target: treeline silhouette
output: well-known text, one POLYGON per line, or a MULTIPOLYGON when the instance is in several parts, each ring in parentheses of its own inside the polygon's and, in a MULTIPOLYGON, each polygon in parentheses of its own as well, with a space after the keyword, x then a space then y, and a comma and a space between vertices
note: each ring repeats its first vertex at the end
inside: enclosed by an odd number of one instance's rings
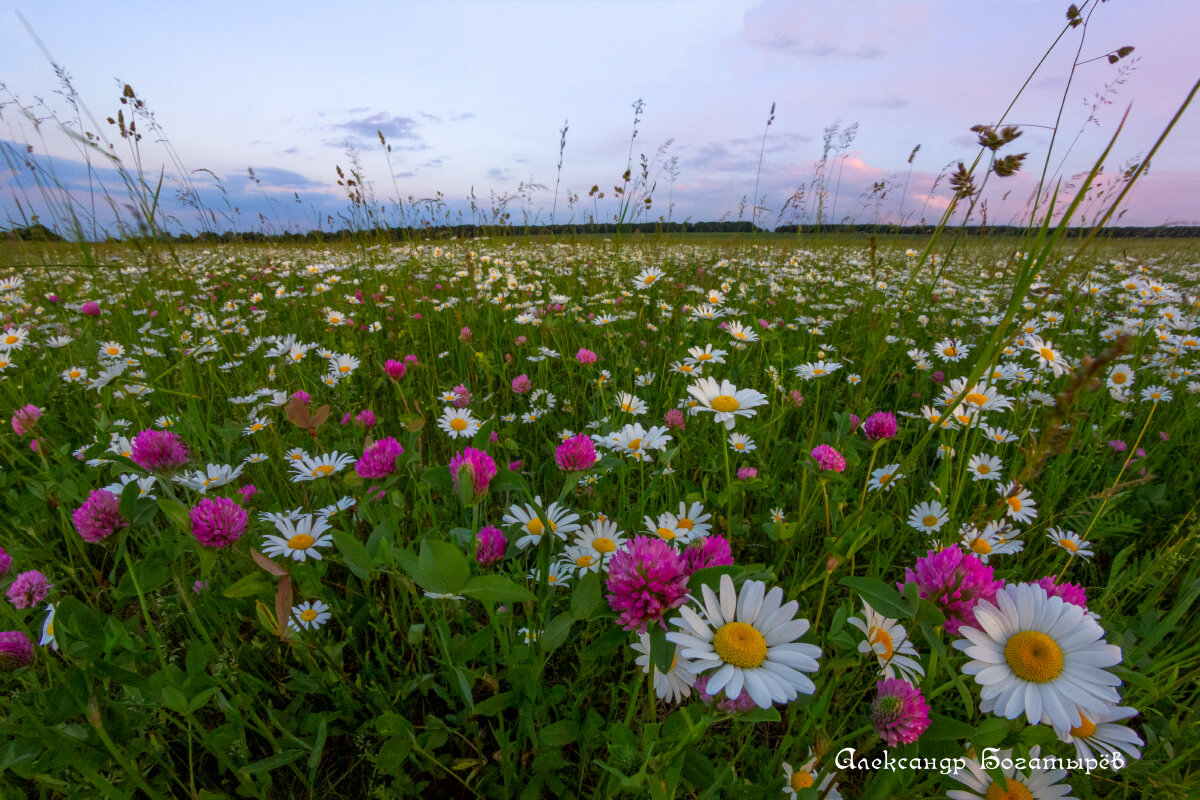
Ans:
MULTIPOLYGON (((934 233, 935 225, 824 224, 820 225, 781 225, 772 230, 757 226, 747 221, 716 221, 718 222, 642 223, 619 226, 615 223, 520 226, 465 225, 379 228, 375 229, 270 233, 259 231, 238 232, 160 233, 159 240, 181 243, 220 243, 243 242, 281 243, 330 243, 368 239, 376 241, 398 241, 493 237, 557 236, 651 234, 789 234, 797 236, 862 234, 871 235, 928 236, 934 233)), ((1105 228, 1103 234, 1106 238, 1200 238, 1200 225, 1163 225, 1154 227, 1118 226, 1105 228)), ((52 242, 66 241, 63 236, 42 224, 0 230, 0 239, 52 242)), ((1021 226, 967 226, 964 231, 968 236, 981 237, 1019 236, 1028 232, 1021 226)), ((1088 227, 1069 227, 1065 233, 1069 238, 1085 235, 1092 230, 1088 227)), ((114 242, 123 240, 109 236, 107 241, 114 242)))

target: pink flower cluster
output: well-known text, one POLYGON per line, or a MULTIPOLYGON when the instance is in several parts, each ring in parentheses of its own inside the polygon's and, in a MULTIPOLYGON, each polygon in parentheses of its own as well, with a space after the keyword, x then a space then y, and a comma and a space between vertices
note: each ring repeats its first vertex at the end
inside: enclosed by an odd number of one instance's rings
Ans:
POLYGON ((507 541, 501 529, 490 525, 482 528, 476 536, 476 561, 482 566, 489 566, 499 561, 503 558, 507 545, 507 541))
POLYGON ((751 698, 750 693, 743 690, 736 699, 731 699, 726 696, 724 690, 718 691, 715 696, 706 692, 707 686, 714 674, 696 676, 694 686, 701 700, 706 703, 715 703, 718 709, 726 713, 735 713, 749 711, 757 706, 756 702, 751 698))
POLYGON ((248 516, 246 511, 235 501, 225 498, 204 498, 190 512, 192 531, 199 543, 205 547, 222 548, 239 540, 246 530, 248 516))
POLYGON ((364 450, 362 457, 355 463, 355 469, 361 477, 371 479, 381 479, 396 472, 396 458, 404 452, 403 448, 395 438, 387 437, 374 443, 364 450))
POLYGON ((10 671, 29 664, 33 659, 34 650, 33 643, 27 634, 22 631, 5 631, 0 633, 0 670, 10 671))
POLYGON ((22 609, 29 608, 42 602, 47 596, 52 585, 49 584, 46 578, 40 571, 32 570, 20 573, 8 589, 7 596, 15 608, 22 609))
POLYGON ((403 378, 407 370, 406 365, 399 361, 390 359, 385 362, 384 370, 387 377, 394 382, 403 378))
POLYGON ((148 471, 161 470, 173 470, 187 463, 190 457, 182 438, 174 432, 151 429, 147 429, 138 433, 132 442, 131 453, 132 460, 148 471))
POLYGON ((19 436, 24 436, 32 432, 37 420, 43 415, 43 410, 31 404, 27 404, 22 408, 17 410, 11 419, 11 425, 14 432, 19 436))
POLYGON ((455 491, 458 492, 462 481, 467 480, 471 493, 471 504, 478 503, 486 495, 490 480, 497 475, 497 467, 493 459, 485 452, 472 447, 468 447, 450 460, 449 467, 455 491))
POLYGON ((512 389, 514 393, 519 395, 527 393, 532 387, 532 383, 528 376, 524 374, 521 374, 513 379, 511 383, 512 389))
POLYGON ((625 630, 643 632, 648 624, 653 622, 665 627, 661 620, 665 613, 681 605, 686 601, 688 573, 685 561, 667 542, 656 537, 637 536, 626 547, 611 556, 607 581, 607 599, 611 607, 618 615, 618 622, 625 630))
POLYGON ((1062 598, 1064 602, 1086 608, 1087 601, 1085 588, 1079 584, 1066 583, 1056 584, 1053 576, 1047 576, 1033 582, 1045 589, 1048 596, 1057 596, 1062 598))
POLYGON ((814 448, 811 452, 812 457, 816 460, 820 469, 826 471, 843 472, 846 467, 846 462, 844 457, 836 450, 830 446, 825 444, 821 444, 814 448))
POLYGON ((597 354, 589 349, 582 348, 577 351, 576 356, 578 363, 585 365, 590 365, 596 363, 597 359, 597 354))
POLYGON ((107 538, 120 528, 127 527, 130 523, 119 514, 119 498, 111 492, 97 489, 91 492, 81 507, 73 513, 73 519, 81 538, 90 543, 97 543, 107 538))
POLYGON ((713 534, 689 545, 682 553, 689 576, 697 570, 702 568, 733 565, 730 543, 719 534, 713 534))
POLYGON ((955 636, 962 625, 978 627, 973 609, 980 599, 993 602, 1004 581, 994 579, 992 568, 983 564, 975 555, 951 546, 937 551, 931 550, 911 568, 906 568, 904 584, 897 584, 902 592, 905 584, 914 583, 918 586, 919 597, 930 600, 946 617, 945 629, 948 634, 955 636))
POLYGON ((585 434, 579 434, 561 442, 557 448, 555 454, 556 463, 563 472, 583 472, 594 466, 597 460, 597 455, 594 442, 585 434))
POLYGON ((930 725, 929 707, 920 690, 898 677, 877 682, 877 695, 871 706, 871 719, 877 733, 891 748, 915 742, 930 725))
POLYGON ((894 414, 890 412, 878 412, 868 417, 863 426, 864 433, 867 439, 874 441, 884 439, 890 439, 896 436, 898 428, 897 420, 894 414))

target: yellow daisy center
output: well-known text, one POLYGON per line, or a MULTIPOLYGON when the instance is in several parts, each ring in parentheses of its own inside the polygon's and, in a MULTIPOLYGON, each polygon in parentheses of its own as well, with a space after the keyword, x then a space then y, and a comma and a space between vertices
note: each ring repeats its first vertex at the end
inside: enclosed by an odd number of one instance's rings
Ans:
POLYGON ((820 368, 816 368, 812 371, 814 375, 821 375, 825 374, 825 370, 820 368))
POLYGON ((646 276, 643 280, 645 285, 650 285, 654 283, 657 277, 658 276, 650 274, 646 276))
POLYGON ((672 528, 660 527, 657 529, 657 533, 663 540, 671 540, 675 538, 676 534, 672 528))
POLYGON ((299 616, 302 621, 311 622, 317 617, 318 613, 314 608, 308 608, 301 612, 299 616))
POLYGON ((1008 664, 1017 678, 1034 683, 1047 683, 1058 677, 1063 669, 1063 652, 1059 645, 1048 635, 1039 631, 1026 630, 1017 633, 1010 637, 1005 647, 1005 656, 1008 664))
POLYGON ((260 423, 254 423, 250 426, 250 430, 257 431, 261 430, 264 426, 260 423))
POLYGON ((1009 506, 1011 510, 1015 513, 1019 512, 1023 506, 1021 499, 1016 496, 1005 498, 1005 501, 1009 506))
POLYGON ((976 553, 982 555, 989 555, 992 551, 991 545, 982 537, 976 537, 970 544, 971 549, 976 553))
POLYGON ((985 800, 1033 800, 1033 795, 1027 787, 1022 783, 1012 778, 1007 778, 1007 790, 1001 789, 998 783, 992 783, 988 788, 985 794, 985 800))
POLYGON ((1077 551, 1077 546, 1071 539, 1063 538, 1057 543, 1062 547, 1067 550, 1073 552, 1077 551))
POLYGON ((1080 725, 1070 729, 1070 734, 1075 737, 1079 738, 1086 739, 1095 734, 1097 728, 1096 724, 1085 717, 1081 717, 1082 721, 1080 725))
POLYGON ((973 392, 966 395, 964 399, 966 403, 981 406, 987 403, 988 399, 985 394, 977 392, 973 392))
POLYGON ((113 347, 109 347, 106 352, 110 355, 116 355, 120 354, 119 348, 113 347))
POLYGON ((744 450, 746 446, 745 443, 741 442, 736 442, 734 445, 735 449, 742 450, 744 450))
POLYGON ((69 374, 71 378, 76 378, 80 377, 81 373, 80 371, 76 370, 70 370, 69 374))
POLYGON ((334 471, 334 467, 332 465, 324 464, 313 469, 311 473, 312 477, 327 477, 334 471))
POLYGON ((985 475, 990 474, 991 470, 990 466, 986 464, 979 464, 976 468, 977 473, 981 475, 985 475))
POLYGON ((296 534, 288 540, 288 547, 294 550, 306 550, 313 546, 315 538, 308 534, 296 534))
POLYGON ((606 537, 598 537, 591 542, 593 547, 598 553, 606 554, 614 552, 616 548, 615 543, 610 539, 606 537))
POLYGON ((678 521, 676 527, 687 530, 692 530, 694 526, 693 521, 689 518, 683 518, 678 521))
POLYGON ((943 354, 947 356, 953 356, 957 355, 957 349, 952 346, 943 349, 943 354))
POLYGON ((922 522, 927 527, 931 527, 937 524, 938 520, 937 516, 931 514, 923 517, 922 522))
POLYGON ((15 335, 10 335, 5 338, 5 343, 9 345, 15 344, 19 341, 19 337, 15 335))
POLYGON ((889 659, 892 657, 894 650, 894 643, 892 638, 888 632, 881 628, 877 627, 871 629, 871 635, 869 641, 871 645, 882 645, 885 651, 879 654, 882 658, 889 659))
POLYGON ((712 359, 714 357, 709 353, 702 353, 695 358, 700 361, 704 361, 712 359))
POLYGON ((764 636, 750 624, 742 622, 730 622, 717 629, 713 639, 713 646, 716 653, 725 662, 739 668, 757 668, 766 660, 767 644, 764 636))
POLYGON ((594 561, 593 557, 589 555, 582 555, 575 560, 576 565, 581 568, 586 568, 591 566, 594 561))
POLYGON ((740 403, 734 397, 727 395, 719 395, 712 399, 711 404, 712 408, 718 411, 727 413, 735 411, 740 408, 740 403))
POLYGON ((814 783, 813 777, 809 772, 802 770, 798 770, 793 773, 789 783, 794 792, 798 792, 803 789, 811 787, 814 783))
POLYGON ((342 373, 346 373, 350 372, 351 368, 351 367, 347 365, 344 365, 339 367, 339 371, 342 373))
POLYGON ((879 479, 880 486, 887 483, 892 479, 892 474, 883 474, 879 479))
POLYGON ((48 636, 53 637, 54 635, 54 627, 52 622, 46 624, 46 632, 48 636))
POLYGON ((1055 354, 1053 350, 1049 348, 1043 347, 1038 351, 1042 358, 1049 361, 1055 361, 1055 354))
POLYGON ((632 412, 633 408, 632 404, 628 403, 623 403, 621 407, 623 411, 628 412, 632 412))
POLYGON ((457 417, 452 419, 449 424, 452 429, 456 431, 464 431, 467 427, 467 420, 457 417))
POLYGON ((629 441, 627 448, 630 450, 637 450, 640 448, 642 440, 641 438, 636 438, 629 441))

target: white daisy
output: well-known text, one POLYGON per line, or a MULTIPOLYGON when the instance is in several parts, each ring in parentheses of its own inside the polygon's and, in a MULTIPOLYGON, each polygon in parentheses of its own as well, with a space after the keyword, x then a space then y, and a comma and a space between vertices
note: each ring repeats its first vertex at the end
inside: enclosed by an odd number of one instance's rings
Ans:
POLYGON ((892 464, 873 470, 867 487, 872 490, 877 490, 890 491, 895 482, 903 478, 903 474, 899 473, 900 464, 892 464))
POLYGON ((322 627, 331 617, 328 606, 320 600, 316 600, 302 603, 292 608, 288 624, 289 628, 294 631, 302 629, 316 629, 322 627))
POLYGON ((786 781, 783 793, 790 798, 796 798, 799 792, 806 788, 814 788, 818 796, 827 800, 843 800, 838 787, 834 782, 837 773, 820 774, 816 770, 816 758, 812 757, 798 768, 794 768, 787 762, 782 762, 782 767, 786 781))
POLYGON ((1047 537, 1057 545, 1068 552, 1089 561, 1094 555, 1091 545, 1083 540, 1078 534, 1070 531, 1064 531, 1058 528, 1050 527, 1047 532, 1047 537))
POLYGON ((997 592, 995 604, 981 599, 973 609, 978 627, 962 626, 954 646, 972 659, 961 669, 982 687, 980 710, 1014 720, 1024 714, 1029 724, 1048 723, 1061 738, 1072 728, 1082 726, 1082 714, 1098 715, 1120 700, 1115 688, 1122 680, 1105 670, 1121 662, 1121 649, 1104 641, 1104 630, 1082 607, 1064 602, 1061 597, 1051 597, 1038 584, 1008 584, 997 592))
POLYGON ((653 669, 652 680, 656 695, 661 700, 676 704, 691 695, 695 676, 690 670, 691 665, 689 661, 681 657, 677 649, 670 669, 665 675, 650 663, 650 634, 642 632, 639 637, 639 641, 631 644, 632 649, 639 653, 634 662, 647 674, 653 669))
POLYGON ((47 614, 43 622, 41 636, 39 643, 40 646, 44 646, 49 645, 52 650, 58 651, 58 645, 55 636, 53 623, 55 615, 56 608, 54 604, 47 604, 46 607, 47 614))
POLYGON ((327 478, 356 462, 356 458, 348 454, 342 454, 336 450, 331 453, 313 457, 306 457, 290 465, 293 471, 292 482, 301 482, 310 481, 327 478))
POLYGON ((518 548, 523 549, 539 544, 545 527, 543 520, 549 524, 552 533, 565 542, 568 535, 580 529, 579 516, 554 502, 546 509, 543 517, 539 517, 534 505, 540 507, 542 503, 540 496, 535 496, 533 505, 513 505, 502 518, 503 525, 520 525, 520 531, 523 535, 514 542, 518 548))
POLYGON ((886 678, 895 678, 898 671, 901 678, 918 687, 925 670, 917 660, 919 654, 910 640, 904 626, 897 621, 883 616, 863 600, 864 611, 863 618, 854 616, 847 619, 847 623, 861 631, 866 639, 857 645, 862 654, 873 653, 877 656, 882 675, 886 678))
POLYGON ((269 535, 264 537, 263 553, 268 556, 284 556, 302 562, 310 557, 317 560, 323 560, 318 548, 327 547, 332 544, 332 537, 326 533, 331 527, 324 516, 309 514, 296 519, 275 519, 274 524, 280 536, 269 535))
POLYGON ((924 533, 936 533, 949 521, 948 512, 940 502, 936 501, 920 503, 913 508, 908 519, 908 524, 915 529, 924 533))
POLYGON ((704 616, 686 605, 680 608, 681 617, 672 618, 672 623, 680 629, 667 634, 667 639, 676 643, 682 657, 694 660, 693 669, 698 674, 712 670, 706 688, 710 695, 724 690, 727 699, 737 700, 744 689, 759 707, 792 701, 800 693, 813 694, 816 686, 802 673, 818 671, 819 647, 795 642, 810 628, 807 620, 793 618, 799 606, 795 600, 782 605, 783 589, 775 586, 768 593, 763 582, 750 580, 737 592, 729 575, 721 575, 719 597, 706 585, 702 586, 704 616))
POLYGON ((997 490, 1009 507, 1005 514, 1016 523, 1028 522, 1037 518, 1036 501, 1034 501, 1029 490, 1011 481, 1008 486, 998 486, 997 490))
POLYGON ((679 512, 675 516, 677 529, 690 531, 690 538, 695 539, 706 536, 711 530, 712 526, 710 522, 712 515, 706 512, 702 504, 698 502, 693 502, 689 505, 682 500, 679 505, 679 512))
MULTIPOLYGON (((995 764, 1001 768, 1005 779, 1004 788, 987 773, 978 760, 966 758, 967 769, 954 771, 950 776, 967 787, 971 791, 951 790, 946 794, 952 800, 995 800, 1002 798, 1037 800, 1057 800, 1071 794, 1071 785, 1062 782, 1069 773, 1063 769, 1052 770, 1036 767, 1027 772, 1019 770, 1020 760, 1013 760, 1013 750, 1007 749, 995 752, 989 751, 984 755, 989 767, 995 764), (1012 766, 1005 768, 1001 765, 1007 760, 1012 766)), ((1040 746, 1032 746, 1029 751, 1030 761, 1040 758, 1040 746)))
POLYGON ((998 457, 980 453, 973 456, 969 459, 967 467, 975 481, 993 481, 1001 479, 1002 462, 998 457))
POLYGON ((1141 755, 1140 747, 1144 745, 1143 740, 1130 728, 1117 722, 1134 716, 1138 713, 1136 709, 1130 707, 1110 706, 1101 713, 1090 716, 1085 714, 1080 726, 1072 727, 1063 741, 1075 745, 1078 759, 1082 760, 1110 756, 1120 751, 1133 759, 1140 759, 1141 755), (1097 752, 1093 753, 1093 747, 1097 752))
POLYGON ((459 409, 447 407, 438 422, 438 426, 453 438, 472 438, 478 431, 481 425, 472 415, 470 409, 459 409))
POLYGON ((723 380, 719 383, 711 378, 701 378, 697 383, 688 387, 688 392, 699 401, 700 405, 691 410, 693 414, 704 411, 714 412, 716 422, 725 424, 727 430, 732 430, 737 416, 748 417, 756 415, 754 408, 768 403, 766 396, 752 389, 739 389, 727 380, 723 380))
POLYGON ((730 446, 735 453, 746 454, 756 449, 755 442, 747 436, 738 433, 734 433, 730 435, 728 442, 730 446))

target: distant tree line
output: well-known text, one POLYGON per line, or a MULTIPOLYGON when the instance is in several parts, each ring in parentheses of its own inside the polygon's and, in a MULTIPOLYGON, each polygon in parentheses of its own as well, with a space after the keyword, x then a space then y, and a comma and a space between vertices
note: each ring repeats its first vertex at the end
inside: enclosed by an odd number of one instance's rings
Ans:
MULTIPOLYGON (((799 235, 886 234, 918 237, 932 235, 935 229, 932 225, 835 224, 783 225, 770 230, 755 225, 748 221, 719 221, 715 222, 646 222, 619 226, 614 223, 523 226, 498 226, 468 225, 377 228, 364 230, 343 229, 331 232, 313 231, 306 232, 266 233, 260 231, 240 232, 160 233, 160 240, 182 243, 214 244, 236 242, 287 243, 320 243, 363 240, 394 241, 513 236, 575 236, 589 234, 676 234, 699 233, 738 234, 767 233, 799 235)), ((1104 235, 1109 238, 1200 238, 1200 226, 1192 225, 1150 227, 1118 226, 1104 228, 1104 235)), ((54 230, 40 224, 0 230, 0 240, 60 242, 65 239, 54 230)), ((964 230, 968 236, 987 237, 1020 236, 1028 231, 1023 226, 967 226, 964 230)), ((1065 233, 1069 238, 1087 234, 1091 229, 1087 227, 1069 227, 1065 233)), ((109 236, 109 242, 119 241, 109 236)))

